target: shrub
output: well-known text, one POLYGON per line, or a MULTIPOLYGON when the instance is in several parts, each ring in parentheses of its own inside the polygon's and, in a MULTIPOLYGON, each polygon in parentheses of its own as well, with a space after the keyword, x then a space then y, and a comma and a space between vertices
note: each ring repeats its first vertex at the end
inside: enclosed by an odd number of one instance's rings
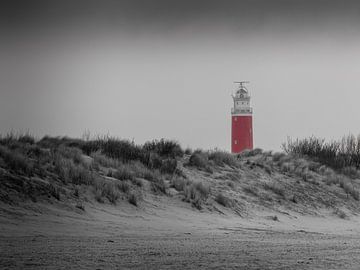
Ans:
POLYGON ((284 188, 283 188, 278 185, 274 183, 272 184, 268 183, 264 183, 264 186, 265 190, 270 190, 276 194, 282 197, 285 197, 285 192, 284 188))
POLYGON ((143 185, 143 181, 141 179, 135 178, 130 181, 135 185, 139 187, 142 187, 143 185))
POLYGON ((94 162, 104 167, 109 168, 116 168, 120 166, 120 162, 118 160, 111 158, 107 157, 107 156, 102 154, 98 151, 96 152, 91 153, 91 157, 92 157, 94 162))
POLYGON ((335 209, 334 211, 334 215, 335 213, 339 218, 344 219, 348 218, 347 217, 346 213, 340 209, 335 209))
POLYGON ((83 159, 81 150, 80 150, 76 148, 66 147, 61 145, 61 146, 58 147, 55 152, 56 153, 68 159, 70 159, 76 164, 81 164, 85 165, 85 163, 83 159))
POLYGON ((89 185, 93 183, 94 177, 92 172, 80 165, 76 166, 76 165, 72 166, 71 165, 69 172, 69 177, 72 183, 77 184, 77 185, 82 184, 89 185))
POLYGON ((85 211, 85 208, 83 204, 81 203, 83 202, 77 202, 75 206, 77 208, 83 211, 85 211))
POLYGON ((115 204, 118 199, 119 199, 120 195, 118 191, 119 189, 120 188, 113 183, 105 182, 105 181, 101 179, 97 179, 94 183, 95 193, 95 198, 98 202, 102 203, 104 202, 103 198, 106 197, 111 203, 115 204))
POLYGON ((7 134, 4 137, 0 135, 0 144, 5 146, 9 146, 16 143, 17 142, 21 144, 30 144, 30 145, 34 144, 36 140, 35 139, 29 132, 23 133, 17 133, 11 132, 7 134))
POLYGON ((0 146, 0 156, 8 167, 8 168, 14 172, 27 175, 28 176, 32 176, 34 172, 34 168, 32 163, 25 155, 20 152, 16 150, 11 151, 7 148, 8 147, 0 146))
POLYGON ((69 183, 70 182, 78 185, 79 184, 84 184, 88 185, 92 184, 94 180, 94 176, 92 172, 87 168, 86 168, 81 164, 75 164, 72 160, 68 159, 65 158, 58 154, 55 154, 54 159, 55 171, 59 176, 61 180, 65 183, 69 183))
POLYGON ((138 177, 143 178, 150 181, 154 181, 157 179, 161 177, 159 171, 157 170, 150 170, 149 168, 145 167, 145 165, 138 161, 137 161, 127 164, 126 164, 133 173, 135 177, 138 177))
POLYGON ((179 177, 174 177, 171 181, 171 187, 175 188, 178 191, 184 191, 185 187, 189 184, 189 181, 183 178, 179 177))
POLYGON ((209 186, 204 184, 201 182, 198 182, 194 183, 190 184, 192 185, 186 186, 184 190, 186 199, 190 200, 194 200, 198 198, 202 199, 206 199, 209 195, 210 194, 210 190, 209 186))
POLYGON ((135 174, 134 173, 131 169, 129 165, 123 165, 119 167, 118 168, 112 175, 115 178, 119 180, 131 180, 135 178, 135 174))
POLYGON ((138 206, 138 200, 135 194, 131 193, 128 198, 128 201, 129 203, 135 205, 133 206, 138 206))
POLYGON ((91 153, 97 152, 101 151, 102 147, 102 142, 99 138, 98 140, 92 140, 84 142, 84 143, 81 148, 84 153, 88 155, 91 155, 91 153))
POLYGON ((79 196, 79 194, 80 192, 78 187, 75 187, 74 192, 74 196, 78 198, 79 196))
POLYGON ((58 148, 62 143, 62 141, 60 137, 56 137, 44 136, 37 144, 42 147, 45 148, 58 148))
POLYGON ((258 189, 256 187, 252 186, 244 186, 243 189, 246 193, 256 196, 258 196, 258 189))
POLYGON ((215 198, 215 201, 220 204, 224 206, 225 207, 229 207, 231 206, 231 202, 230 199, 221 193, 218 193, 215 198))
POLYGON ((161 193, 165 194, 166 192, 166 186, 164 180, 161 178, 156 179, 155 181, 151 182, 151 188, 153 192, 157 193, 161 193))
POLYGON ((109 201, 114 204, 115 204, 118 199, 119 199, 120 195, 117 189, 119 187, 117 187, 112 183, 106 183, 104 187, 104 194, 109 201))
POLYGON ((219 151, 218 150, 210 152, 209 156, 209 160, 213 160, 217 165, 222 166, 225 164, 230 166, 235 167, 237 166, 236 158, 231 154, 227 152, 223 151, 219 151))
POLYGON ((60 194, 59 190, 56 186, 51 183, 48 186, 48 188, 50 195, 57 199, 58 200, 60 200, 60 194))
POLYGON ((199 192, 203 198, 207 198, 208 197, 210 193, 210 189, 209 185, 205 184, 202 182, 197 182, 193 184, 195 187, 198 192, 199 190, 199 192))
POLYGON ((348 182, 343 179, 342 179, 339 184, 340 184, 340 187, 344 190, 346 194, 350 194, 354 199, 358 201, 359 199, 359 191, 355 189, 353 185, 352 184, 348 182))
POLYGON ((185 198, 188 201, 194 200, 198 198, 200 199, 201 197, 200 193, 198 192, 193 184, 192 184, 188 186, 185 186, 184 192, 185 198))
POLYGON ((184 191, 185 200, 189 202, 191 202, 192 205, 198 209, 202 209, 202 202, 208 197, 210 192, 210 188, 206 185, 205 185, 201 182, 196 182, 198 183, 193 183, 190 185, 185 186, 184 191))
POLYGON ((18 137, 18 141, 22 143, 33 144, 35 144, 35 138, 31 135, 28 133, 24 133, 26 134, 20 134, 18 137))
POLYGON ((121 191, 126 194, 128 193, 130 189, 130 185, 127 183, 129 182, 123 181, 117 184, 117 188, 121 191))
POLYGON ((263 152, 263 150, 259 148, 256 148, 252 150, 246 150, 242 151, 239 155, 241 157, 250 157, 254 156, 259 155, 263 152))
POLYGON ((100 203, 104 203, 103 193, 101 189, 95 189, 94 194, 95 192, 95 200, 99 202, 100 203))
POLYGON ((208 167, 208 158, 207 154, 199 150, 197 150, 191 155, 189 161, 189 165, 194 166, 198 168, 204 168, 208 167))
POLYGON ((266 164, 265 163, 264 168, 265 172, 269 174, 270 176, 272 173, 272 167, 266 164))
POLYGON ((273 161, 276 162, 280 161, 285 155, 286 154, 281 152, 277 152, 273 154, 272 157, 273 161))
POLYGON ((293 164, 289 162, 285 162, 280 165, 280 169, 282 172, 286 172, 290 173, 290 172, 294 171, 295 168, 293 164))
POLYGON ((191 148, 186 148, 184 152, 186 155, 191 155, 193 151, 192 150, 191 148))
POLYGON ((161 156, 170 157, 174 158, 177 157, 182 157, 184 153, 181 147, 177 142, 169 140, 162 139, 160 140, 154 140, 150 142, 146 142, 143 146, 143 150, 150 152, 154 152, 161 156))
POLYGON ((165 173, 172 174, 174 173, 177 167, 177 161, 176 159, 172 159, 168 158, 168 159, 163 160, 160 169, 161 173, 165 173))
POLYGON ((334 170, 326 166, 327 165, 323 165, 319 167, 318 171, 319 173, 327 176, 330 176, 334 175, 334 170))
POLYGON ((338 184, 340 183, 341 179, 342 178, 337 175, 332 174, 334 175, 329 175, 325 180, 325 182, 327 185, 338 184))
POLYGON ((110 137, 103 141, 101 146, 102 148, 102 153, 103 153, 109 157, 112 158, 118 159, 124 162, 127 162, 135 160, 140 160, 142 157, 142 152, 140 147, 136 145, 132 142, 125 140, 120 140, 113 138, 110 138, 110 137))
POLYGON ((340 171, 344 174, 354 179, 358 177, 359 175, 359 171, 355 168, 357 167, 349 166, 347 167, 345 167, 340 171))
POLYGON ((144 164, 150 168, 155 169, 159 169, 162 165, 162 160, 159 154, 151 152, 144 154, 143 160, 142 160, 144 164))

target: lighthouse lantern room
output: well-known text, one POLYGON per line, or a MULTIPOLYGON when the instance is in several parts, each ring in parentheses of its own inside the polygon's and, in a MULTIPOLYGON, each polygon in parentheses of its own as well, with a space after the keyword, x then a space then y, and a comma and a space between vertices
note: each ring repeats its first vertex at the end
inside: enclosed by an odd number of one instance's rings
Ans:
POLYGON ((231 111, 232 119, 231 142, 231 149, 232 153, 238 153, 246 149, 253 150, 253 141, 252 118, 253 113, 250 101, 250 96, 249 92, 245 86, 246 81, 242 81, 240 82, 234 82, 238 84, 238 87, 235 94, 236 95, 232 95, 234 104, 231 111))

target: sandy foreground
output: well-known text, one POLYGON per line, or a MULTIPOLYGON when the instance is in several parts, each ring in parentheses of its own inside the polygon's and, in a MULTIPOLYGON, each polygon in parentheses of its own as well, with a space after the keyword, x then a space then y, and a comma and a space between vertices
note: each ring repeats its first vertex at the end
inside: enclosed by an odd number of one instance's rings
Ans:
POLYGON ((123 202, 115 206, 110 205, 92 204, 85 205, 85 212, 58 206, 38 203, 21 207, 17 206, 0 205, 0 269, 7 269, 360 269, 360 219, 354 216, 347 220, 330 216, 325 212, 321 217, 303 216, 293 213, 276 214, 278 221, 273 220, 274 213, 262 212, 242 217, 222 209, 217 213, 202 212, 195 210, 187 203, 173 203, 163 198, 156 201, 148 201, 138 208, 123 202))

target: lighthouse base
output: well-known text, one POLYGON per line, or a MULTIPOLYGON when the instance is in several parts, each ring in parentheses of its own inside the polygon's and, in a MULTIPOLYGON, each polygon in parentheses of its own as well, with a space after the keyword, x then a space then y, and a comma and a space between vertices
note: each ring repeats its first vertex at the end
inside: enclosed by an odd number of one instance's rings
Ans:
POLYGON ((234 153, 239 153, 245 150, 252 150, 253 148, 253 143, 252 120, 252 115, 232 115, 232 129, 231 152, 234 153))

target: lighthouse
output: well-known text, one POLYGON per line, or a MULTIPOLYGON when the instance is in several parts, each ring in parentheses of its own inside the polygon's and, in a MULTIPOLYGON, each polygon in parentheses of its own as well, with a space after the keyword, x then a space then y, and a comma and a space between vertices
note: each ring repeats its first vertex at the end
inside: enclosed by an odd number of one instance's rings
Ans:
POLYGON ((246 81, 242 81, 240 82, 234 82, 238 84, 238 87, 234 96, 233 94, 232 96, 234 104, 231 110, 231 120, 232 124, 231 137, 231 153, 238 153, 246 149, 253 150, 253 141, 252 118, 253 113, 250 101, 250 96, 249 92, 245 86, 246 81))

